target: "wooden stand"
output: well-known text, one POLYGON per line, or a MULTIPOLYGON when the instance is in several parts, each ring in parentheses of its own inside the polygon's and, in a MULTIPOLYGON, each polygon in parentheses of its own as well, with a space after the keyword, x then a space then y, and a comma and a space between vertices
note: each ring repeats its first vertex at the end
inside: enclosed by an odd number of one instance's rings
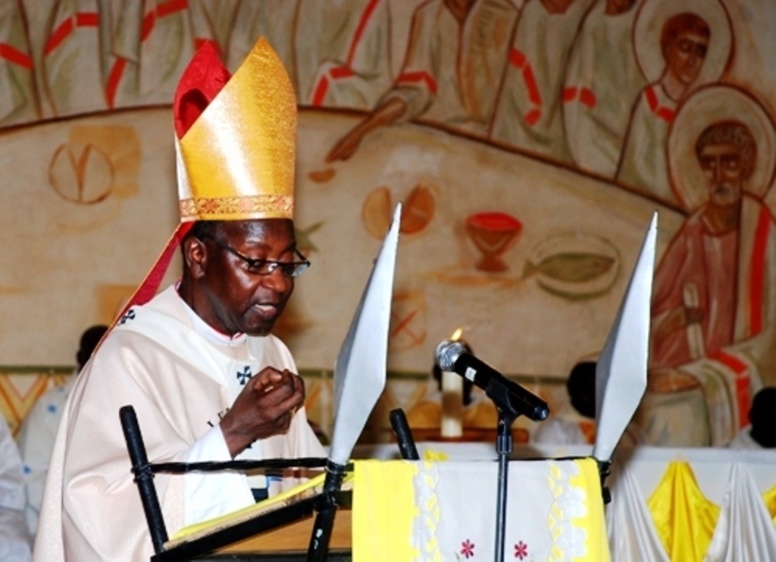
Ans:
MULTIPOLYGON (((304 553, 305 555, 310 538, 314 520, 312 517, 280 527, 267 532, 242 540, 215 551, 219 554, 227 554, 248 553, 252 554, 275 553, 304 553)), ((330 549, 337 551, 350 551, 351 547, 352 513, 351 509, 339 509, 337 514, 330 542, 330 549)))

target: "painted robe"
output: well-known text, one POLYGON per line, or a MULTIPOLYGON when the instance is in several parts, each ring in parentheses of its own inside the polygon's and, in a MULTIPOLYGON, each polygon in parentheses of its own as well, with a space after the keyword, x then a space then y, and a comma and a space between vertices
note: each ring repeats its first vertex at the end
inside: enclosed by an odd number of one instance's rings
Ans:
POLYGON ((106 109, 104 88, 109 62, 111 1, 107 0, 44 0, 35 2, 33 13, 29 2, 27 11, 30 16, 30 39, 38 82, 41 93, 43 117, 64 116, 106 109))
POLYGON ((664 202, 678 204, 677 198, 671 191, 666 153, 669 131, 676 114, 678 104, 667 95, 659 83, 654 83, 645 87, 639 95, 634 105, 616 175, 616 179, 621 183, 637 188, 642 192, 654 195, 664 202))
POLYGON ((614 177, 628 125, 632 102, 644 86, 645 81, 638 66, 633 45, 632 30, 638 3, 625 13, 607 16, 605 1, 595 5, 585 19, 577 39, 572 49, 566 74, 563 96, 563 116, 568 147, 575 164, 584 170, 596 173, 608 178, 614 177))
POLYGON ((354 1, 332 0, 272 0, 268 2, 240 2, 232 23, 233 27, 224 48, 228 55, 228 63, 230 67, 242 61, 260 36, 264 36, 276 50, 292 78, 300 105, 340 107, 370 110, 391 84, 390 12, 388 0, 362 0, 354 1))
POLYGON ((114 33, 110 38, 110 62, 105 85, 105 98, 109 108, 153 104, 168 104, 173 96, 179 77, 193 55, 196 46, 191 35, 190 19, 195 19, 193 8, 199 6, 196 2, 187 0, 122 0, 114 9, 113 18, 114 33))
POLYGON ((672 367, 693 375, 702 385, 702 395, 679 401, 679 396, 649 397, 646 402, 654 402, 656 408, 674 401, 676 413, 690 402, 705 402, 706 411, 686 412, 674 421, 687 429, 688 440, 705 432, 692 430, 695 425, 708 423, 709 443, 683 443, 659 442, 672 437, 660 429, 676 417, 668 413, 652 416, 654 423, 645 429, 649 443, 671 445, 702 445, 725 446, 748 421, 748 410, 753 396, 763 385, 775 385, 774 324, 776 320, 776 299, 772 293, 776 284, 776 225, 769 209, 753 197, 745 195, 742 201, 741 224, 733 244, 708 235, 697 212, 688 219, 669 245, 656 272, 652 309, 653 322, 657 322, 672 309, 683 304, 685 286, 694 284, 699 306, 705 311, 701 325, 703 354, 698 356, 692 350, 695 324, 684 330, 677 330, 662 342, 653 342, 651 368, 672 367), (733 279, 724 280, 728 271, 733 279))
POLYGON ((384 96, 383 103, 396 97, 407 103, 408 110, 403 119, 410 120, 418 117, 477 134, 486 136, 495 105, 495 94, 501 81, 507 55, 511 33, 517 18, 517 9, 507 0, 480 0, 476 1, 462 26, 440 0, 431 0, 419 6, 414 15, 405 62, 393 88, 384 96))
POLYGON ((35 78, 33 58, 27 34, 26 17, 21 2, 5 2, 0 5, 0 125, 10 125, 35 121, 40 118, 40 105, 38 88, 35 78))
POLYGON ((575 0, 564 13, 549 13, 540 0, 529 0, 522 9, 508 56, 508 62, 492 125, 492 139, 564 162, 572 162, 566 143, 562 112, 563 81, 568 58, 581 21, 591 4, 591 0, 575 0))

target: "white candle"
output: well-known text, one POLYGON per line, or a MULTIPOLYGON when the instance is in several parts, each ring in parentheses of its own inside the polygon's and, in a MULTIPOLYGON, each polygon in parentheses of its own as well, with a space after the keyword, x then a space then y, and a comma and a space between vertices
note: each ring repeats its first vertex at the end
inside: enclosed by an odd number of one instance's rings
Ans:
POLYGON ((447 371, 442 371, 442 401, 441 436, 444 438, 458 438, 462 436, 462 420, 463 378, 456 373, 447 371))

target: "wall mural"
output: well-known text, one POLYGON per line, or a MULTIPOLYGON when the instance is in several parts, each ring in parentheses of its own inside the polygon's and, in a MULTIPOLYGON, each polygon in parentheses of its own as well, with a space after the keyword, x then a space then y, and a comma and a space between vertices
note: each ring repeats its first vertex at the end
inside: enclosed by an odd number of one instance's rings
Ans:
MULTIPOLYGON (((776 248, 771 187, 774 175, 776 72, 768 63, 776 5, 766 0, 55 0, 35 2, 0 0, 0 138, 3 187, 15 203, 0 211, 10 235, 0 250, 0 315, 0 364, 22 367, 70 364, 76 334, 90 322, 108 321, 150 265, 177 221, 170 102, 178 77, 199 43, 215 41, 224 61, 234 70, 260 35, 267 38, 283 60, 296 87, 300 110, 297 221, 299 246, 314 262, 278 328, 305 373, 328 373, 396 202, 405 204, 391 331, 391 383, 375 415, 375 440, 385 437, 385 411, 398 405, 410 410, 439 390, 430 376, 434 346, 459 326, 477 354, 547 397, 555 412, 571 411, 562 383, 577 360, 596 357, 610 328, 651 213, 660 212, 659 262, 655 279, 650 384, 637 424, 645 442, 674 445, 724 445, 746 422, 749 400, 761 386, 776 384, 774 351, 776 248)), ((330 422, 325 382, 308 388, 311 413, 325 429, 330 422)))

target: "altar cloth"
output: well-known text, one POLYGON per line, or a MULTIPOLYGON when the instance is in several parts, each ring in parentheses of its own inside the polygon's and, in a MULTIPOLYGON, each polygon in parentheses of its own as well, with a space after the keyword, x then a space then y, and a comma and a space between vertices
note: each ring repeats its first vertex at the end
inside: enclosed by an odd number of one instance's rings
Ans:
MULTIPOLYGON (((498 484, 498 463, 485 461, 437 461, 360 461, 356 463, 353 498, 353 561, 394 561, 398 562, 468 560, 493 560, 495 554, 498 484)), ((508 475, 504 554, 508 560, 544 560, 552 562, 606 562, 610 561, 598 464, 593 458, 510 461, 508 475)))

